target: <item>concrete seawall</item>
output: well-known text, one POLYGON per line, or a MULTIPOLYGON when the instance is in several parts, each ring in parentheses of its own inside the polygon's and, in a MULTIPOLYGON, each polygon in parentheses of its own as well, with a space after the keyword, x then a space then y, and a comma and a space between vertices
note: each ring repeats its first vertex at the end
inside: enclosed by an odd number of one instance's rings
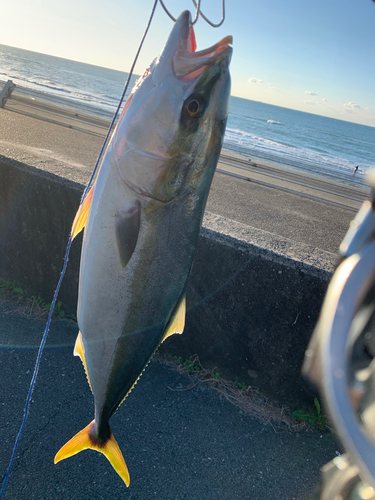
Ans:
MULTIPOLYGON (((196 354, 204 367, 217 369, 223 377, 240 381, 257 388, 270 399, 293 408, 311 400, 312 394, 300 374, 304 353, 316 322, 327 286, 335 265, 334 254, 299 243, 208 213, 205 217, 195 261, 187 292, 188 312, 184 334, 171 337, 161 346, 162 351, 186 358, 196 354)), ((82 184, 0 155, 0 276, 5 279, 14 280, 22 287, 50 302, 61 271, 70 228, 84 188, 82 184)), ((74 313, 76 308, 81 235, 74 242, 70 256, 68 268, 59 296, 67 312, 74 313)))

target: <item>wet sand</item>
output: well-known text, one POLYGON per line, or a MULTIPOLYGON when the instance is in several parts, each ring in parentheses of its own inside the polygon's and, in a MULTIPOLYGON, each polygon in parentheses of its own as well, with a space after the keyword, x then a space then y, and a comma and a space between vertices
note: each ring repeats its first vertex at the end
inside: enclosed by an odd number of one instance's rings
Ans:
MULTIPOLYGON (((223 151, 217 168, 207 205, 208 211, 268 232, 335 253, 350 223, 369 191, 353 188, 294 171, 259 160, 246 158, 223 151)), ((77 111, 18 97, 7 101, 4 109, 0 109, 0 154, 86 185, 91 174, 110 122, 104 118, 96 118, 77 111)))

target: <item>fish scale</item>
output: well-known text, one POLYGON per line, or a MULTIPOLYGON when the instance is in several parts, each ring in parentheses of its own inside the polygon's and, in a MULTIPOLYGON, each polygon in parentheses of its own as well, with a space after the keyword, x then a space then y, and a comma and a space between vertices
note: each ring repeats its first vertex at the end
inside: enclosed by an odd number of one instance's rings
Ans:
POLYGON ((162 52, 137 82, 125 107, 107 150, 93 186, 80 207, 73 223, 72 236, 84 229, 81 257, 77 317, 80 331, 74 351, 82 360, 94 398, 95 419, 60 449, 55 458, 55 463, 88 448, 103 453, 124 482, 129 485, 130 479, 126 464, 109 426, 109 419, 133 388, 160 344, 171 335, 183 332, 186 312, 185 289, 192 265, 209 190, 221 149, 229 105, 230 85, 229 65, 232 51, 232 37, 227 37, 208 49, 196 53, 194 33, 189 12, 185 11, 178 18, 162 52))

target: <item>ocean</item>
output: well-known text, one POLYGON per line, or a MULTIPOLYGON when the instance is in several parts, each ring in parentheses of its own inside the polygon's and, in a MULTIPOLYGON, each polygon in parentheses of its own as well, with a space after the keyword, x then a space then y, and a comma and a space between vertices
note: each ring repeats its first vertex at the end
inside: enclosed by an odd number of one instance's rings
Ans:
MULTIPOLYGON (((228 152, 243 155, 253 160, 262 160, 333 181, 359 187, 365 187, 365 175, 368 170, 375 167, 375 128, 303 112, 232 96, 223 150, 228 152), (359 166, 357 173, 353 176, 353 168, 359 166)), ((0 80, 5 81, 11 79, 17 86, 17 92, 23 95, 56 103, 66 107, 74 107, 93 115, 111 118, 117 107, 128 74, 123 72, 2 45, 0 45, 0 80)), ((133 75, 129 92, 137 77, 133 75)))

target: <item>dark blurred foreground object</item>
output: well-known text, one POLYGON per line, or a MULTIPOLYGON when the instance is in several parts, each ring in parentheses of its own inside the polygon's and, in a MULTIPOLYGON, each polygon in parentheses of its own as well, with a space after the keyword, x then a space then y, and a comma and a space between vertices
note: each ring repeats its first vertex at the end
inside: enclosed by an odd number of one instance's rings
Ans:
MULTIPOLYGON (((336 431, 347 453, 335 458, 322 469, 322 481, 310 500, 375 500, 375 300, 375 189, 370 193, 370 200, 365 202, 353 221, 340 247, 340 263, 328 288, 319 319, 305 356, 303 373, 319 390, 336 431)), ((375 187, 375 172, 369 175, 369 182, 375 187)))

